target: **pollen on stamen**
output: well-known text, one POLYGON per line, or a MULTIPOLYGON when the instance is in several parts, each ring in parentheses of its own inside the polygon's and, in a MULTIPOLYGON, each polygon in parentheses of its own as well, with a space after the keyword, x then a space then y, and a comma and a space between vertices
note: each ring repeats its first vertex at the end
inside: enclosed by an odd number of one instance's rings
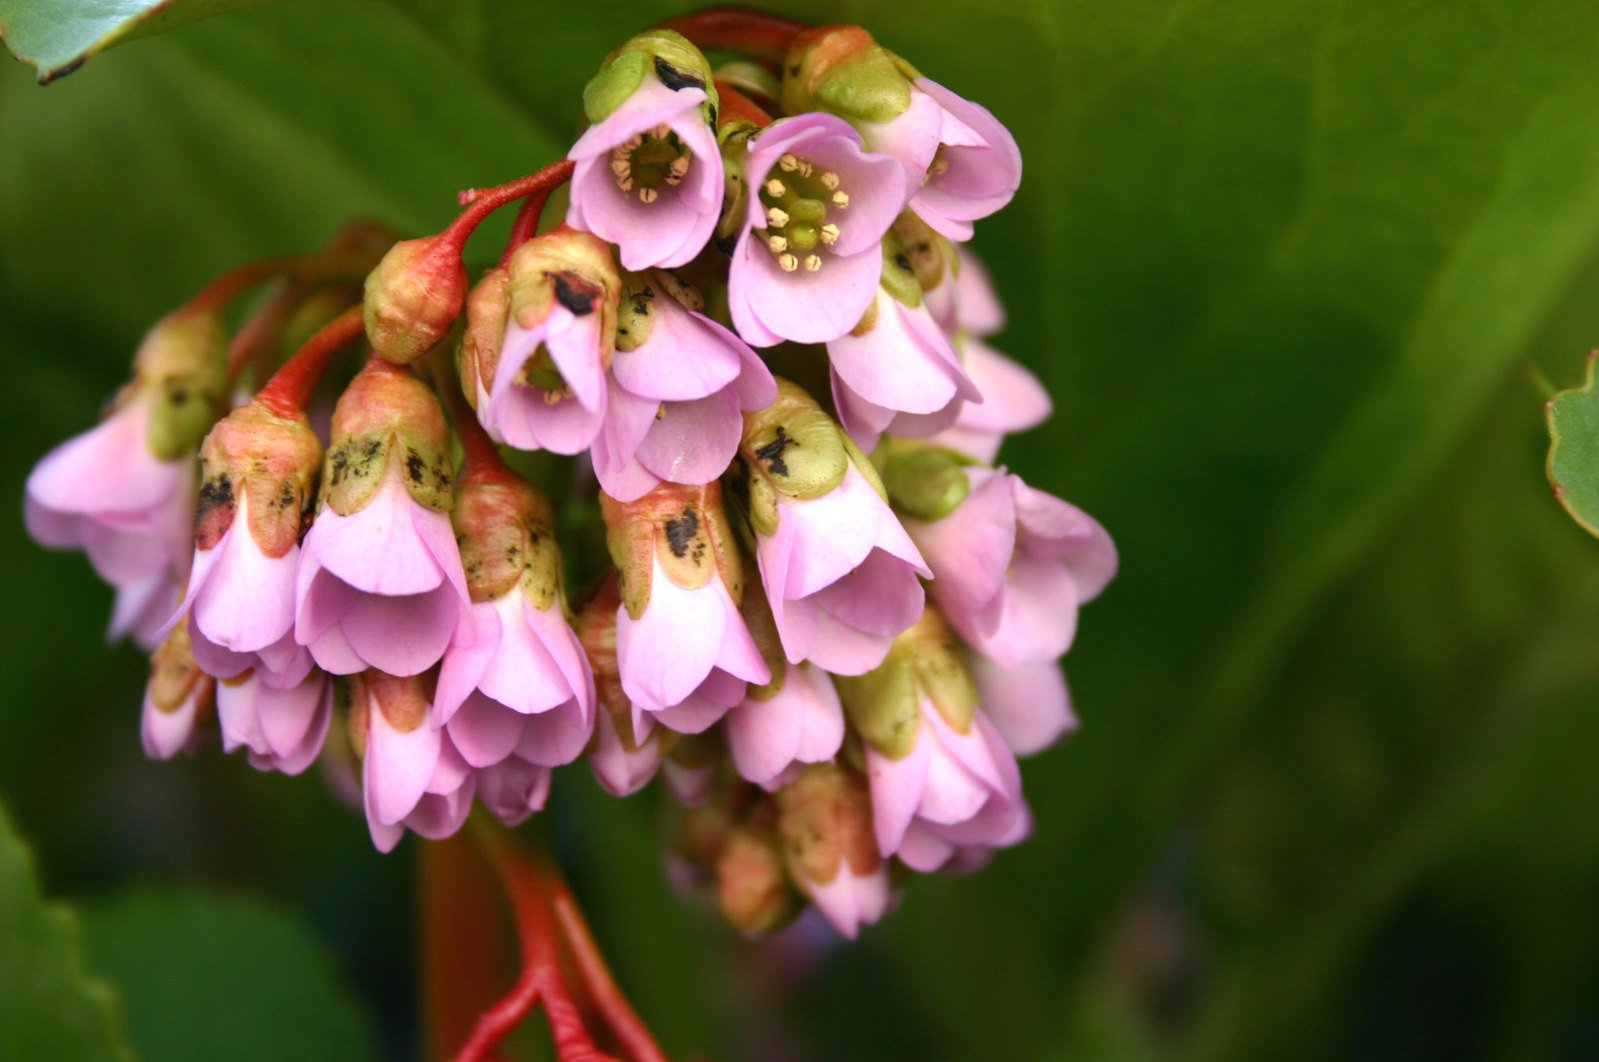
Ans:
POLYGON ((634 181, 629 177, 623 177, 618 180, 618 187, 624 192, 631 192, 634 186, 634 181))
POLYGON ((840 208, 847 208, 850 202, 850 198, 848 194, 842 191, 835 191, 830 200, 840 208))
POLYGON ((664 123, 659 125, 650 131, 650 135, 656 139, 663 140, 667 138, 671 132, 668 126, 664 123))
POLYGON ((780 235, 773 235, 768 238, 767 243, 769 250, 776 254, 781 254, 787 250, 788 242, 786 238, 780 235))
POLYGON ((770 226, 776 228, 781 228, 787 225, 790 221, 790 217, 788 213, 780 208, 773 207, 768 209, 766 214, 767 220, 770 226))
POLYGON ((764 183, 763 188, 767 195, 775 198, 783 196, 787 190, 786 185, 780 180, 776 178, 771 178, 764 183))
POLYGON ((833 245, 839 237, 842 232, 837 224, 830 223, 823 226, 820 231, 820 239, 823 244, 829 246, 833 245))
POLYGON ((648 187, 643 187, 639 189, 638 196, 641 201, 647 204, 652 203, 657 199, 659 194, 656 188, 648 187))
POLYGON ((799 266, 799 260, 794 254, 786 253, 779 256, 778 261, 781 268, 786 272, 793 272, 797 270, 799 266))
POLYGON ((630 175, 631 169, 631 163, 629 159, 625 157, 619 157, 612 160, 610 167, 615 175, 619 177, 625 177, 630 175))
POLYGON ((819 181, 827 191, 836 191, 840 185, 840 177, 836 172, 830 171, 824 171, 820 176, 819 181))
POLYGON ((818 256, 814 254, 806 256, 804 260, 805 269, 810 272, 818 272, 822 266, 822 259, 818 256))
POLYGON ((794 154, 790 153, 786 153, 780 157, 778 164, 782 171, 792 173, 799 169, 801 164, 794 154))

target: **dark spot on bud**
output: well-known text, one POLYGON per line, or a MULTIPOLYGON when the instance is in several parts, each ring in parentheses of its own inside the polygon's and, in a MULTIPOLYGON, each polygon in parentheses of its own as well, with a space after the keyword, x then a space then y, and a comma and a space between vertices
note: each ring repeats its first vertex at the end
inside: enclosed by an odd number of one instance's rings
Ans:
POLYGON ((788 447, 798 445, 797 441, 787 436, 785 427, 779 424, 776 428, 776 438, 755 451, 756 457, 766 463, 769 470, 775 475, 784 476, 788 475, 788 469, 782 456, 788 447))
POLYGON ((708 109, 709 124, 714 128, 718 123, 718 111, 716 106, 712 105, 708 109))
POLYGON ((703 80, 679 69, 657 56, 654 60, 654 67, 657 75, 662 84, 673 91, 679 91, 686 88, 697 88, 703 90, 705 85, 703 80))
POLYGON ((789 72, 789 76, 794 77, 798 77, 801 69, 799 64, 790 65, 789 72))
POLYGON ((908 273, 912 272, 912 265, 910 260, 904 252, 895 254, 893 260, 894 264, 903 271, 908 273))
POLYGON ((347 447, 341 447, 333 452, 331 462, 331 473, 330 480, 332 486, 339 486, 349 474, 349 453, 347 447))
POLYGON ((423 481, 425 463, 421 455, 413 451, 409 451, 406 460, 407 473, 414 484, 421 485, 423 481))
POLYGON ((554 278, 554 291, 556 300, 570 312, 578 316, 584 316, 593 312, 596 292, 567 274, 557 274, 554 278))
POLYGON ((297 493, 291 481, 285 480, 281 487, 278 502, 279 509, 290 510, 295 506, 297 499, 297 493))
POLYGON ((669 548, 675 557, 682 558, 687 554, 690 545, 696 537, 699 525, 699 517, 693 506, 686 506, 678 518, 666 520, 665 525, 669 548))
POLYGON ((196 545, 202 549, 212 548, 227 531, 235 516, 235 494, 230 476, 225 472, 215 477, 207 479, 202 483, 199 491, 196 514, 196 545))

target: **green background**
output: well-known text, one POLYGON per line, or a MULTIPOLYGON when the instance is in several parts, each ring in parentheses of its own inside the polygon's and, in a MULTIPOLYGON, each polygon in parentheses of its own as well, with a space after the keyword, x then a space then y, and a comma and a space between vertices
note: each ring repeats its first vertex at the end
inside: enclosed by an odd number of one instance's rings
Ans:
MULTIPOLYGON (((778 6, 812 20, 859 20, 935 79, 991 108, 1015 132, 1027 164, 1021 194, 976 235, 1011 315, 996 344, 1039 372, 1057 400, 1051 423, 1006 445, 1010 467, 1100 517, 1122 549, 1122 576, 1086 612, 1067 665, 1083 731, 1024 767, 1038 835, 975 878, 916 880, 894 915, 856 946, 818 953, 744 942, 661 880, 653 798, 608 800, 578 768, 558 783, 551 816, 563 855, 622 981, 674 1057, 806 1059, 1583 1058, 1599 1052, 1599 547, 1548 496, 1539 391, 1527 367, 1574 384, 1599 323, 1599 9, 1562 0, 1409 3, 1303 0, 1033 0, 1000 6, 925 0, 778 6)), ((18 500, 0 530, 0 793, 38 856, 45 893, 80 904, 85 961, 121 1001, 90 994, 146 1059, 415 1057, 414 840, 386 858, 316 778, 264 777, 217 753, 152 765, 138 751, 141 658, 100 639, 110 599, 79 556, 41 553, 22 534, 19 497, 28 468, 56 441, 91 424, 146 325, 222 270, 252 258, 313 248, 356 213, 426 232, 453 217, 455 189, 504 182, 560 156, 578 127, 580 88, 603 54, 633 30, 687 5, 642 2, 536 3, 531 0, 289 0, 114 48, 46 89, 22 65, 0 67, 0 349, 7 374, 0 495, 18 500), (282 1039, 288 1014, 314 1028, 304 1045, 282 1039)))

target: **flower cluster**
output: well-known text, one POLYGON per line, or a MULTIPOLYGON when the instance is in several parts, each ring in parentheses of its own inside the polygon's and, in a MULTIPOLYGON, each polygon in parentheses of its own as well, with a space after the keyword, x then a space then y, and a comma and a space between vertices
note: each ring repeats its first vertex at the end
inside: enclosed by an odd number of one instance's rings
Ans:
POLYGON ((1075 724, 1058 660, 1072 642, 1078 612, 1115 574, 1113 543, 1089 516, 994 464, 1003 437, 1044 421, 1051 403, 1033 375, 983 342, 1004 320, 981 263, 960 243, 1016 192, 1022 171, 1016 143, 991 113, 927 79, 856 26, 796 32, 779 64, 738 63, 719 75, 691 40, 665 29, 634 37, 609 57, 582 97, 589 124, 564 161, 501 189, 468 194, 466 212, 445 232, 358 259, 364 293, 324 257, 294 268, 229 344, 220 307, 243 286, 227 283, 157 325, 105 421, 46 456, 27 483, 27 526, 42 545, 82 549, 119 594, 112 632, 156 645, 142 725, 146 751, 163 758, 194 747, 213 725, 258 768, 296 774, 318 759, 356 771, 373 842, 388 851, 408 830, 435 839, 459 830, 475 802, 510 825, 545 807, 554 768, 584 759, 605 791, 631 795, 658 775, 684 810, 670 859, 682 879, 712 884, 729 920, 748 932, 779 926, 809 900, 848 937, 891 906, 897 869, 967 871, 1031 831, 1016 758, 1048 747, 1075 724), (468 233, 491 209, 525 203, 504 258, 472 281, 460 254, 468 233), (273 373, 282 337, 309 306, 324 325, 273 373), (565 221, 540 234, 538 214, 555 185, 571 181, 565 221), (364 335, 371 352, 339 389, 336 358, 364 335), (565 476, 525 453, 578 457, 565 476))

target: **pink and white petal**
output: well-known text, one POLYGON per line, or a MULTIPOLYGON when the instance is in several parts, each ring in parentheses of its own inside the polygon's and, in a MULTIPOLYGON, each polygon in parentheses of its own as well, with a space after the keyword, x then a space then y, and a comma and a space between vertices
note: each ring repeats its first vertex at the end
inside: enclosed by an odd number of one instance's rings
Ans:
POLYGON ((1006 322, 1005 310, 998 299, 986 265, 971 251, 961 246, 958 250, 957 292, 958 325, 974 337, 986 337, 1002 330, 1006 322))
POLYGON ((548 767, 560 766, 572 762, 582 753, 594 731, 595 726, 592 714, 581 708, 574 699, 549 711, 526 717, 524 728, 516 750, 517 757, 530 763, 548 767))
POLYGON ((659 418, 654 420, 637 451, 638 458, 643 467, 662 480, 685 484, 705 484, 717 478, 727 471, 738 448, 743 426, 736 392, 730 387, 714 395, 693 401, 666 403, 659 418))
POLYGON ((417 529, 415 511, 420 508, 405 488, 401 464, 391 457, 381 485, 367 506, 347 517, 327 506, 319 513, 304 543, 302 556, 314 557, 318 565, 356 589, 366 593, 393 596, 423 593, 442 584, 445 577, 417 529))
POLYGON ((687 697, 677 704, 658 709, 650 713, 657 722, 678 733, 695 734, 703 732, 724 718, 732 706, 744 697, 745 683, 719 670, 713 670, 706 680, 687 697))
POLYGON ((968 338, 957 342, 967 372, 983 396, 983 402, 963 407, 956 426, 966 429, 1012 433, 1026 430, 1042 424, 1052 412, 1052 402, 1042 385, 1032 373, 1017 362, 976 339, 968 338))
POLYGON ((1056 659, 1068 651, 1076 631, 1079 603, 1076 596, 1076 585, 1070 573, 1060 565, 1022 553, 1014 561, 1003 591, 990 607, 969 617, 956 612, 948 618, 969 644, 1001 666, 1013 667, 1023 663, 1056 659))
POLYGON ((811 598, 795 604, 805 606, 811 625, 810 638, 804 658, 825 671, 840 675, 863 675, 881 665, 893 643, 893 636, 866 633, 839 620, 823 609, 811 598))
MULTIPOLYGON (((476 640, 469 646, 449 646, 443 658, 432 703, 432 724, 437 727, 447 724, 461 705, 478 687, 499 649, 502 638, 502 622, 495 602, 479 602, 472 605, 476 640)), ((514 590, 507 596, 521 597, 514 590)))
POLYGON ((899 161, 905 171, 905 186, 908 190, 919 188, 940 144, 944 117, 943 110, 931 96, 913 90, 907 110, 887 122, 864 123, 860 131, 865 145, 870 152, 892 157, 899 161))
POLYGON ((855 940, 861 926, 875 923, 883 917, 891 904, 892 894, 888 873, 887 861, 881 863, 869 874, 857 877, 846 864, 842 864, 831 883, 821 883, 801 878, 804 889, 814 905, 846 939, 855 940))
POLYGON ((61 513, 136 513, 156 508, 178 489, 188 459, 161 462, 148 450, 147 433, 152 402, 141 397, 121 407, 95 427, 56 446, 30 471, 25 488, 26 495, 41 507, 61 513))
POLYGON ((606 375, 601 356, 602 343, 600 313, 593 311, 577 315, 557 300, 545 325, 545 345, 567 388, 578 402, 586 408, 594 408, 602 405, 606 382, 606 375))
POLYGON ((806 714, 805 695, 798 665, 789 664, 782 688, 770 698, 762 699, 747 697, 727 714, 726 736, 732 760, 740 775, 751 783, 762 784, 774 778, 796 759, 805 730, 806 714))
POLYGON ((368 712, 368 730, 364 764, 364 783, 367 794, 369 814, 377 821, 387 824, 399 823, 413 810, 424 793, 438 763, 444 735, 424 724, 408 732, 394 729, 377 703, 371 703, 368 712))
POLYGON ((168 617, 172 616, 178 597, 178 589, 170 573, 163 572, 116 589, 114 605, 106 634, 107 641, 113 642, 130 635, 135 643, 147 651, 152 651, 166 634, 168 617))
POLYGON ((588 755, 589 764, 598 784, 610 795, 621 797, 628 796, 643 788, 654 776, 660 764, 660 749, 658 741, 650 741, 635 750, 629 750, 624 744, 609 713, 600 712, 596 721, 594 741, 588 755))
POLYGON ((803 704, 803 728, 795 758, 804 763, 818 763, 831 760, 841 748, 845 732, 845 722, 840 698, 828 674, 821 669, 810 665, 802 665, 791 671, 789 682, 794 683, 803 704))
POLYGON ((933 873, 943 868, 953 857, 956 848, 949 841, 939 836, 934 827, 922 820, 916 820, 908 828, 896 856, 908 867, 920 873, 933 873))
POLYGON ((440 661, 450 643, 460 618, 458 602, 451 587, 441 586, 427 593, 395 597, 361 595, 339 624, 351 648, 368 666, 401 677, 419 674, 440 661))
POLYGON ((882 260, 876 244, 856 254, 829 254, 819 271, 784 272, 766 246, 746 235, 735 250, 729 277, 730 308, 739 334, 754 346, 768 346, 783 338, 804 343, 820 343, 836 339, 855 327, 872 303, 881 274, 882 260))
MULTIPOLYGON (((196 594, 190 610, 194 622, 215 644, 240 652, 255 652, 277 642, 293 628, 295 613, 295 579, 300 551, 297 545, 280 558, 266 558, 246 525, 236 522, 212 554, 222 554, 196 594)), ((196 576, 199 572, 202 555, 196 557, 196 576)), ((243 518, 246 502, 240 502, 240 514, 243 518)))
POLYGON ((920 806, 927 787, 932 758, 931 735, 922 733, 906 756, 893 760, 868 745, 866 749, 867 773, 873 808, 874 829, 880 854, 885 858, 895 854, 920 806))
POLYGON ((524 599, 524 617, 529 627, 539 639, 560 671, 575 701, 581 718, 586 725, 590 722, 595 698, 594 680, 588 659, 577 636, 557 605, 545 610, 538 609, 524 599))
POLYGON ((665 292, 657 292, 650 306, 653 318, 649 338, 634 351, 616 353, 610 370, 618 383, 635 396, 660 401, 686 401, 712 395, 728 386, 739 376, 748 347, 739 337, 713 321, 680 305, 665 292))
POLYGON ((514 758, 477 773, 477 797, 489 811, 508 827, 519 825, 536 812, 542 810, 547 802, 552 774, 552 770, 514 758))
POLYGON ((978 468, 967 469, 970 491, 960 505, 942 518, 929 521, 906 517, 903 524, 934 572, 934 597, 948 610, 975 611, 999 593, 1016 548, 1016 519, 1012 487, 1008 475, 978 468))
POLYGON ((873 550, 861 566, 848 576, 811 596, 823 610, 841 622, 866 633, 892 637, 909 628, 921 617, 925 604, 924 591, 915 571, 903 561, 881 550, 873 550))
POLYGON ((727 592, 716 580, 693 591, 677 586, 662 569, 658 560, 654 560, 649 602, 644 614, 636 621, 620 606, 617 615, 617 650, 623 688, 630 699, 649 711, 681 703, 703 682, 715 664, 726 629, 728 611, 727 592))
POLYGON ((495 605, 503 632, 497 652, 492 658, 479 683, 480 687, 487 695, 517 713, 526 714, 546 711, 566 701, 572 694, 568 680, 538 633, 528 622, 527 613, 531 611, 523 594, 516 589, 500 598, 495 605))
POLYGON ((475 768, 485 768, 500 762, 512 754, 521 738, 526 717, 480 692, 475 692, 464 701, 450 720, 446 728, 452 743, 466 763, 475 768))
POLYGON ((1114 543, 1101 525, 1081 510, 1060 499, 1029 487, 1017 477, 1011 477, 1018 523, 1018 545, 1021 550, 1061 562, 1071 573, 1077 588, 1078 601, 1085 603, 1096 597, 1116 574, 1119 561, 1114 543))
POLYGON ((443 794, 429 794, 423 797, 414 811, 406 819, 404 825, 419 836, 431 840, 442 840, 454 835, 461 828, 469 814, 475 790, 474 784, 470 779, 459 788, 443 794))
POLYGON ((969 666, 977 688, 981 710, 1013 753, 1018 756, 1032 755, 1054 744, 1077 727, 1078 722, 1072 707, 1068 684, 1058 662, 1051 660, 1021 664, 1011 668, 1000 667, 978 653, 969 656, 969 666))
POLYGON ((637 88, 606 118, 588 128, 570 148, 567 158, 577 160, 602 157, 631 137, 672 121, 684 112, 696 109, 706 98, 705 90, 690 86, 675 90, 666 86, 653 76, 646 75, 637 88))
POLYGON ((960 365, 952 345, 924 307, 909 309, 880 289, 876 297, 877 325, 864 335, 844 334, 827 343, 830 365, 854 393, 872 404, 899 411, 928 414, 945 408, 958 393, 971 397, 978 395, 960 365))

